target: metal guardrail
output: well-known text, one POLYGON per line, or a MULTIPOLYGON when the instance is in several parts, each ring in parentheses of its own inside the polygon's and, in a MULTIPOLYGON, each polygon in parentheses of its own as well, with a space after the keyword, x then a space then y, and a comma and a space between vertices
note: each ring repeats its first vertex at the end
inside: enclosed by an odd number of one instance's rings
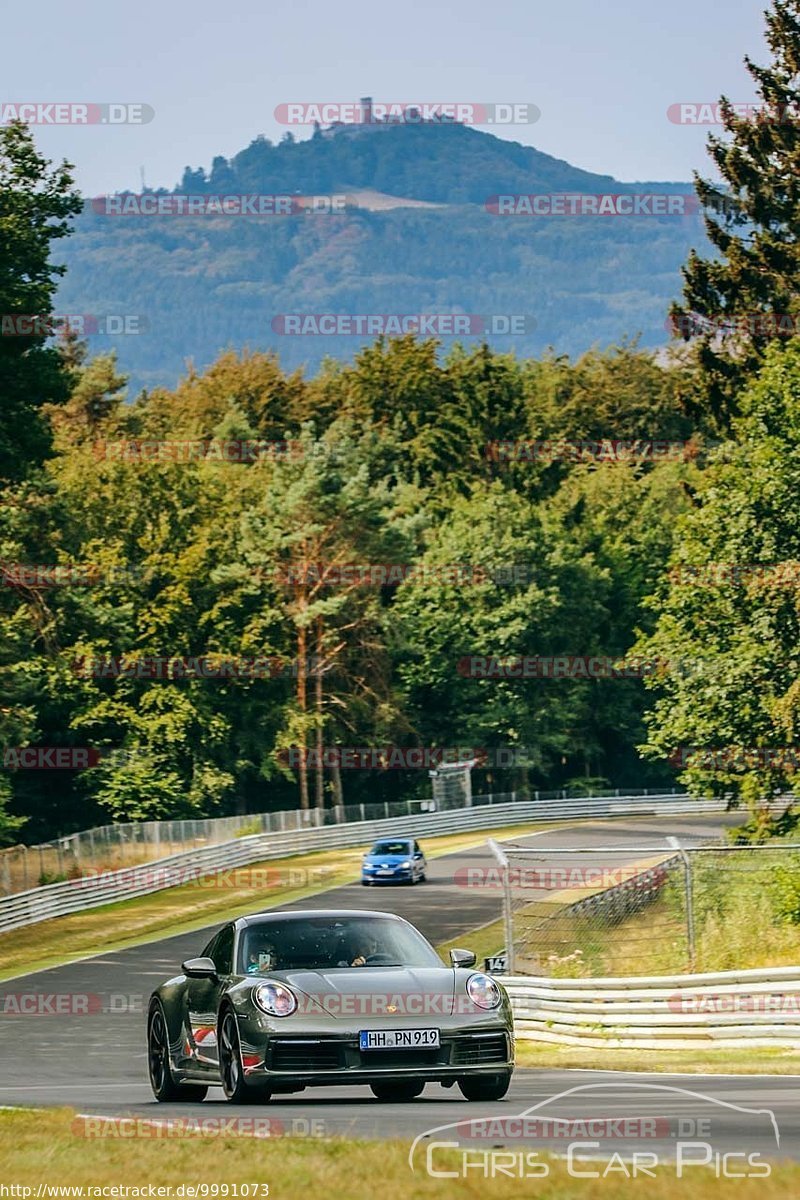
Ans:
POLYGON ((690 1049, 704 1046, 735 1047, 789 1046, 800 1049, 800 965, 702 974, 603 978, 501 977, 512 1003, 518 1039, 591 1048, 690 1049))
POLYGON ((545 803, 533 800, 488 805, 475 803, 469 808, 329 826, 238 838, 218 845, 174 855, 156 861, 116 871, 56 883, 0 898, 0 933, 42 921, 169 888, 201 876, 252 864, 320 850, 356 847, 382 836, 406 834, 420 837, 493 828, 522 823, 548 822, 574 818, 717 812, 725 810, 724 801, 702 801, 672 794, 623 798, 591 797, 545 803))
MULTIPOLYGON (((112 871, 223 843, 239 837, 271 833, 282 833, 306 828, 415 815, 427 811, 439 811, 516 800, 516 792, 390 800, 319 808, 282 810, 233 816, 124 822, 95 827, 58 837, 52 841, 33 845, 18 845, 0 849, 0 896, 23 892, 34 887, 82 875, 92 870, 112 871)), ((576 793, 563 790, 533 792, 531 799, 544 802, 573 798, 576 793)), ((597 789, 597 797, 648 796, 648 790, 597 789)), ((665 794, 655 788, 652 794, 665 794)))

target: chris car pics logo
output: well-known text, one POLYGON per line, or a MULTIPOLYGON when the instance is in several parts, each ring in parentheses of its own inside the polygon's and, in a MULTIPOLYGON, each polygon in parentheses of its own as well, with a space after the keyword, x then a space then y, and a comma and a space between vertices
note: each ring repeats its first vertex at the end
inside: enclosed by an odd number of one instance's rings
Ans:
POLYGON ((427 1129, 415 1138, 407 1155, 410 1169, 437 1179, 545 1179, 555 1172, 554 1156, 558 1156, 568 1176, 576 1179, 653 1179, 662 1174, 680 1179, 763 1179, 771 1175, 770 1159, 780 1152, 780 1131, 773 1110, 746 1106, 685 1088, 661 1083, 583 1084, 550 1096, 517 1114, 485 1114, 427 1129))

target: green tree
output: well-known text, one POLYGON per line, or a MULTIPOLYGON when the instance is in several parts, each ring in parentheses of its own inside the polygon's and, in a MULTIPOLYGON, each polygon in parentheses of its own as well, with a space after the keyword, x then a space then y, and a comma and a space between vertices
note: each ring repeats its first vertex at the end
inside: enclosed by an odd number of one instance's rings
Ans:
POLYGON ((644 753, 663 758, 673 756, 685 782, 705 793, 723 793, 757 804, 790 784, 800 763, 800 682, 800 619, 797 606, 800 542, 800 342, 769 349, 760 376, 741 398, 742 415, 734 421, 734 438, 717 449, 697 491, 697 503, 678 522, 670 574, 651 602, 657 615, 656 630, 637 645, 637 652, 665 662, 665 673, 649 681, 659 696, 648 720, 649 734, 644 753))
POLYGON ((0 340, 0 479, 18 480, 35 464, 40 463, 49 451, 49 432, 41 410, 44 405, 63 403, 69 394, 70 377, 56 347, 48 344, 47 322, 52 316, 57 279, 65 270, 51 261, 51 243, 70 233, 69 218, 81 211, 81 201, 74 189, 70 165, 65 162, 55 167, 37 153, 30 133, 22 123, 14 122, 0 128, 0 321, 4 326, 0 340), (31 332, 23 331, 18 318, 40 318, 38 329, 30 325, 31 332))
POLYGON ((736 410, 737 396, 759 366, 769 343, 796 330, 800 314, 800 237, 800 0, 776 0, 766 14, 767 42, 774 58, 770 66, 758 66, 748 57, 744 60, 761 97, 762 111, 754 117, 737 115, 725 97, 721 102, 723 123, 730 138, 711 135, 707 148, 723 180, 718 184, 695 175, 696 192, 705 210, 705 228, 717 256, 707 260, 693 250, 684 269, 684 301, 672 307, 675 330, 686 339, 694 339, 700 372, 697 404, 725 427, 736 410))

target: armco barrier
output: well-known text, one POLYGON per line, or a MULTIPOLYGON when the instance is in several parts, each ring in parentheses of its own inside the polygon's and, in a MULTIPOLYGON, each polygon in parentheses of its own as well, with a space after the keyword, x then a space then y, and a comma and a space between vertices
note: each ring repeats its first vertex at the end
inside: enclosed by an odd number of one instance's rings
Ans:
POLYGON ((521 823, 545 822, 576 818, 721 812, 726 808, 724 801, 703 801, 672 795, 618 798, 590 797, 557 801, 523 801, 402 817, 311 828, 284 833, 257 834, 109 873, 47 885, 0 899, 0 932, 120 900, 159 891, 184 882, 194 874, 202 875, 318 850, 356 847, 378 837, 406 834, 419 837, 492 828, 521 823))
MULTIPOLYGON (((621 978, 500 977, 511 998, 517 1039, 599 1049, 626 1048, 673 1050, 711 1046, 728 1048, 782 1046, 800 1049, 800 967, 789 966, 703 974, 621 978)), ((594 1060, 602 1067, 602 1058, 594 1060)))

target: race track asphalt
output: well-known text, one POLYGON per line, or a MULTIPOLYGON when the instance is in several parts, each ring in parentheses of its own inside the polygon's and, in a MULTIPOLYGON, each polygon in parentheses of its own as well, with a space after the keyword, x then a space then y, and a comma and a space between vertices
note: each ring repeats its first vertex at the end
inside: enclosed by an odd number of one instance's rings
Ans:
MULTIPOLYGON (((716 1154, 748 1152, 800 1159, 800 1109, 797 1103, 799 1076, 672 1076, 595 1071, 517 1070, 505 1101, 470 1105, 457 1090, 428 1084, 422 1097, 410 1104, 379 1103, 366 1088, 346 1087, 315 1089, 272 1101, 269 1106, 238 1108, 225 1102, 221 1089, 212 1088, 203 1104, 155 1104, 147 1080, 144 1018, 151 989, 178 971, 182 960, 200 952, 215 926, 19 977, 0 984, 0 996, 89 996, 88 1012, 70 1015, 9 1013, 5 1002, 0 1017, 0 1105, 69 1105, 82 1114, 132 1115, 161 1122, 190 1117, 267 1117, 274 1131, 300 1135, 414 1138, 435 1127, 496 1115, 505 1121, 536 1106, 539 1125, 474 1127, 492 1139, 474 1145, 538 1145, 564 1151, 566 1127, 549 1125, 546 1118, 577 1120, 602 1117, 612 1121, 594 1156, 650 1151, 664 1157, 676 1154, 676 1145, 696 1139, 712 1145, 716 1154), (638 1119, 654 1118, 644 1135, 640 1126, 613 1125, 623 1115, 638 1119)), ((428 883, 414 887, 364 888, 357 884, 335 888, 286 907, 378 909, 395 912, 412 921, 433 943, 448 940, 501 916, 498 890, 463 887, 464 868, 493 866, 494 861, 486 845, 429 861, 428 883)), ((548 848, 618 846, 615 862, 636 857, 633 847, 662 844, 668 835, 678 835, 685 844, 714 837, 729 819, 719 816, 681 816, 584 822, 524 839, 547 861, 548 848)), ((446 1140, 453 1131, 431 1135, 446 1140)), ((549 861, 564 864, 555 854, 549 861)))

